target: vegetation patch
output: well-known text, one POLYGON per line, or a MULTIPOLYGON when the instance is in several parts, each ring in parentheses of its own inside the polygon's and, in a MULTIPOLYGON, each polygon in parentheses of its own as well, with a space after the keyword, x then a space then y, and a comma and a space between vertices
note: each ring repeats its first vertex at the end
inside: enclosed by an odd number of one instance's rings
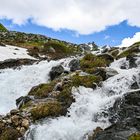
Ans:
POLYGON ((32 95, 36 97, 43 98, 44 96, 44 98, 48 97, 49 93, 52 92, 53 89, 56 83, 56 81, 53 81, 47 84, 41 84, 38 86, 32 88, 28 95, 32 95))
POLYGON ((120 54, 117 56, 117 59, 129 56, 130 55, 134 55, 138 53, 140 53, 140 42, 138 42, 134 44, 125 50, 120 54))
POLYGON ((0 31, 4 32, 2 31, 8 31, 0 22, 0 31))
POLYGON ((99 57, 92 54, 87 54, 85 57, 84 56, 82 60, 81 58, 80 65, 81 69, 85 72, 92 74, 95 70, 97 67, 106 67, 108 63, 103 57, 99 57))
POLYGON ((100 76, 89 75, 83 76, 76 75, 72 77, 72 81, 74 86, 76 87, 80 86, 84 86, 88 88, 93 88, 93 83, 95 83, 99 84, 99 82, 103 80, 102 79, 100 76))
POLYGON ((38 104, 31 110, 31 114, 33 118, 33 120, 36 120, 47 117, 57 117, 63 114, 63 108, 60 103, 61 102, 54 101, 53 101, 46 103, 42 103, 38 104))
POLYGON ((140 140, 140 133, 134 133, 136 134, 132 134, 128 139, 129 140, 140 140))

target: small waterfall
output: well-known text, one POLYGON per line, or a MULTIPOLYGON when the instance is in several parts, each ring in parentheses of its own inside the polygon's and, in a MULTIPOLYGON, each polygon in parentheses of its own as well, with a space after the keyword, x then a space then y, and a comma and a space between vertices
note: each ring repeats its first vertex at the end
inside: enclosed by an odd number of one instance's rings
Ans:
POLYGON ((139 67, 137 68, 121 70, 120 67, 120 63, 124 62, 124 58, 123 60, 115 61, 110 67, 115 69, 118 70, 119 74, 115 76, 110 78, 104 82, 103 83, 102 87, 98 88, 95 90, 90 89, 85 87, 73 88, 72 92, 74 97, 75 97, 76 102, 73 103, 69 109, 69 113, 65 116, 63 116, 53 119, 45 119, 41 122, 37 124, 30 127, 30 129, 26 135, 26 140, 85 140, 88 138, 87 134, 88 134, 98 127, 104 128, 110 125, 108 119, 108 117, 105 117, 103 112, 106 112, 108 108, 113 106, 113 104, 118 97, 121 97, 130 90, 131 85, 137 80, 137 77, 139 77, 140 69, 139 67))
POLYGON ((47 62, 49 61, 43 61, 37 64, 36 64, 29 66, 24 66, 19 69, 14 69, 16 70, 10 69, 8 69, 0 70, 0 109, 0 115, 3 115, 7 113, 11 110, 17 107, 16 106, 15 100, 20 97, 23 96, 27 95, 31 88, 34 86, 39 85, 37 84, 48 82, 49 78, 49 76, 48 75, 52 67, 57 65, 61 64, 65 67, 67 67, 68 62, 73 58, 68 58, 66 59, 62 59, 57 61, 53 61, 47 62))

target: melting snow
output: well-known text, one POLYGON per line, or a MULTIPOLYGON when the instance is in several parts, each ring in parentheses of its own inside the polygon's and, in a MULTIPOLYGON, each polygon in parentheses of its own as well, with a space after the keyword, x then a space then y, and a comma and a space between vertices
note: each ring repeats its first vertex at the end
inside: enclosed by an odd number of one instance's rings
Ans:
POLYGON ((0 61, 3 61, 7 59, 12 59, 23 58, 34 59, 34 58, 28 55, 27 49, 23 48, 16 47, 14 46, 7 45, 5 46, 0 46, 0 61))

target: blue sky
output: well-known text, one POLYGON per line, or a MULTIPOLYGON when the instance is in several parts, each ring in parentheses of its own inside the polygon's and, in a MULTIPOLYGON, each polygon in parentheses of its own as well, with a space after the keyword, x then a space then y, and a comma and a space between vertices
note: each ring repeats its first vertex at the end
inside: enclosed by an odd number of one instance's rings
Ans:
POLYGON ((93 41, 97 44, 101 46, 108 44, 109 45, 113 46, 120 45, 122 40, 125 38, 129 37, 133 37, 135 33, 140 31, 140 28, 133 26, 133 27, 127 24, 127 21, 124 21, 117 25, 107 27, 105 30, 97 33, 95 33, 88 35, 77 35, 77 33, 73 31, 68 30, 64 30, 64 29, 59 31, 55 31, 49 28, 41 26, 36 25, 29 21, 25 25, 21 25, 13 24, 11 20, 7 20, 3 19, 4 20, 0 20, 0 22, 4 25, 10 30, 25 32, 30 33, 34 33, 46 35, 46 36, 54 38, 71 42, 81 44, 79 43, 84 43, 93 42, 93 41))

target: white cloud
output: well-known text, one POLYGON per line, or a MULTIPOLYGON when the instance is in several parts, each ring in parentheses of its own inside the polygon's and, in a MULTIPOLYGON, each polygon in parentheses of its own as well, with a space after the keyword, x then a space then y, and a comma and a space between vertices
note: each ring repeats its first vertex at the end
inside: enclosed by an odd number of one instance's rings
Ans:
POLYGON ((120 47, 128 47, 139 41, 140 41, 140 32, 137 32, 132 38, 128 37, 128 38, 123 39, 121 45, 117 46, 120 47))
POLYGON ((139 16, 140 10, 139 6, 140 4, 140 0, 0 0, 0 18, 3 18, 12 19, 13 23, 19 24, 24 24, 26 23, 28 19, 30 19, 36 24, 54 29, 55 30, 66 29, 73 30, 78 33, 81 34, 90 34, 94 32, 98 32, 103 30, 107 27, 113 25, 118 24, 124 20, 127 20, 130 25, 135 26, 139 26, 140 28, 140 20, 139 16))

